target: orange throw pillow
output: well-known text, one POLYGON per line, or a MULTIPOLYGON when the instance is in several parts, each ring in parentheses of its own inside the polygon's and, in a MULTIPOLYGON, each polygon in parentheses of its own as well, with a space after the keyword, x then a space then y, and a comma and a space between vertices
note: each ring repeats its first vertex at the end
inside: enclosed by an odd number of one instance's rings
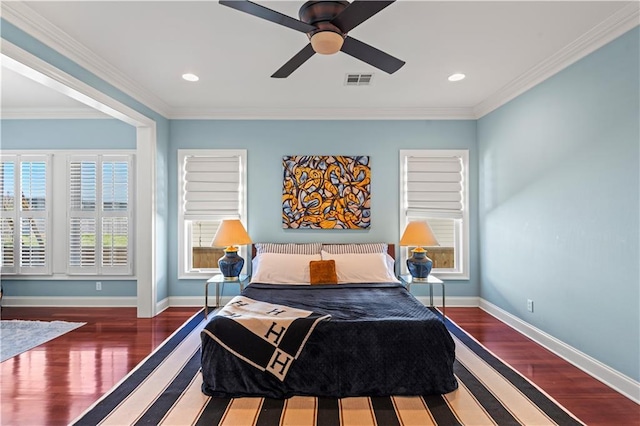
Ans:
POLYGON ((310 267, 310 284, 314 285, 321 284, 337 284, 337 276, 335 264, 335 260, 322 260, 320 261, 310 261, 309 265, 310 267))

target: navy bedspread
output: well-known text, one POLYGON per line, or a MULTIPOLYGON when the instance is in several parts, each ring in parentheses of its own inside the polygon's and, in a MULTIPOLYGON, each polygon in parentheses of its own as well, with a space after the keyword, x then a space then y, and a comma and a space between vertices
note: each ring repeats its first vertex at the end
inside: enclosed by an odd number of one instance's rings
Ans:
MULTIPOLYGON (((347 284, 314 286, 276 285, 254 283, 248 286, 241 294, 252 299, 330 314, 331 319, 318 324, 299 357, 290 368, 287 378, 282 382, 250 365, 230 353, 207 335, 202 333, 202 356, 203 392, 208 395, 222 397, 261 396, 275 398, 286 398, 296 395, 308 395, 334 397, 438 394, 447 393, 457 388, 457 382, 453 374, 454 342, 440 319, 420 303, 402 285, 393 283, 347 284)), ((206 327, 212 332, 219 323, 214 316, 206 327)))

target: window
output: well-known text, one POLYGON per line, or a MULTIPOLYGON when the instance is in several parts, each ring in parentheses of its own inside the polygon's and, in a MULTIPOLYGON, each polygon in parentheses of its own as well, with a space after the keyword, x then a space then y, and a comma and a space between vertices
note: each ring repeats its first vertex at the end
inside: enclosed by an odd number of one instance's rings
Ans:
MULTIPOLYGON (((400 150, 401 191, 400 210, 400 234, 404 231, 406 224, 411 221, 422 220, 428 222, 438 240, 439 246, 426 248, 429 256, 434 262, 432 273, 436 273, 441 278, 468 279, 469 263, 469 232, 468 183, 468 150, 400 150)), ((406 273, 406 260, 410 248, 401 247, 401 263, 402 273, 406 273)))
POLYGON ((0 220, 0 228, 2 267, 2 274, 49 274, 51 270, 51 253, 49 237, 51 227, 50 220, 51 190, 50 157, 46 155, 3 155, 0 165, 0 190, 2 201, 0 220))
MULTIPOLYGON (((224 254, 221 248, 212 248, 210 244, 222 219, 231 218, 238 218, 246 225, 246 150, 178 150, 179 188, 179 274, 181 278, 209 276, 214 272, 219 271, 217 261, 224 254)), ((244 247, 241 247, 241 256, 247 258, 244 247)))
POLYGON ((22 277, 44 275, 54 278, 62 278, 100 275, 106 277, 110 276, 133 275, 133 241, 134 199, 133 154, 129 151, 120 151, 116 154, 105 154, 87 149, 82 156, 75 152, 53 150, 36 153, 29 151, 3 151, 0 166, 0 195, 1 199, 0 232, 2 273, 22 277))
POLYGON ((69 198, 68 225, 69 232, 68 249, 68 274, 131 274, 132 270, 131 256, 133 244, 131 236, 133 219, 130 204, 132 175, 131 158, 126 156, 100 155, 91 156, 73 156, 69 158, 68 167, 69 198))

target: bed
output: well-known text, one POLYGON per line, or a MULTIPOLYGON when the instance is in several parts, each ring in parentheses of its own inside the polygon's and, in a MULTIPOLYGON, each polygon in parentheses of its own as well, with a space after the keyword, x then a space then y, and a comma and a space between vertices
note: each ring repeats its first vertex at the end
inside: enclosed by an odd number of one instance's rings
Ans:
MULTIPOLYGON (((275 398, 286 398, 296 395, 335 397, 441 394, 457 389, 457 382, 453 374, 454 342, 439 316, 419 303, 393 276, 393 260, 386 251, 393 252, 393 247, 387 244, 374 247, 379 255, 363 256, 371 253, 350 253, 349 250, 362 250, 362 245, 324 245, 315 253, 316 247, 309 248, 310 254, 301 253, 300 247, 285 253, 258 252, 254 259, 254 274, 250 284, 220 312, 214 315, 203 331, 201 359, 203 381, 202 390, 206 395, 220 397, 257 396, 275 398), (285 375, 281 376, 253 361, 262 355, 256 353, 265 339, 250 340, 255 336, 244 337, 246 329, 235 323, 245 312, 233 310, 246 302, 254 303, 261 308, 276 306, 275 312, 287 310, 311 313, 295 319, 284 335, 299 335, 300 349, 294 349, 285 375), (337 283, 310 285, 311 278, 303 265, 317 262, 318 256, 322 265, 334 261, 337 283), (235 343, 242 347, 251 354, 237 353, 235 343)), ((263 355, 266 363, 277 367, 277 356, 263 355)), ((276 322, 262 337, 279 337, 272 333, 276 322)), ((246 309, 254 309, 250 303, 246 309)))

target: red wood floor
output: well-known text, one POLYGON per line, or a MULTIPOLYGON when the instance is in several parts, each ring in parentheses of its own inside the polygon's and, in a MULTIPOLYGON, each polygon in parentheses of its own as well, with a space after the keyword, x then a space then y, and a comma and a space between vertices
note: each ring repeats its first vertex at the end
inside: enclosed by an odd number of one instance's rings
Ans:
MULTIPOLYGON (((153 319, 138 319, 134 308, 11 308, 3 307, 2 319, 60 320, 88 322, 84 326, 0 364, 1 398, 0 425, 59 425, 68 424, 111 388, 193 314, 198 308, 170 308, 153 319)), ((447 308, 447 315, 492 351, 538 385, 589 425, 640 425, 640 406, 567 363, 478 308, 447 308)))

